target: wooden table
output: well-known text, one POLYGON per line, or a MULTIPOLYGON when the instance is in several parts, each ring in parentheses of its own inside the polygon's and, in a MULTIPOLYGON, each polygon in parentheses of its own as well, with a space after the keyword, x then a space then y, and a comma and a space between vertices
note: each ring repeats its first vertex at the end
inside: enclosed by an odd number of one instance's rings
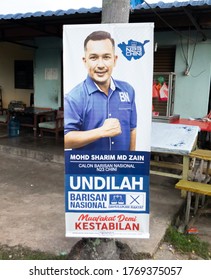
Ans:
POLYGON ((165 176, 173 178, 183 179, 187 180, 188 176, 189 164, 189 155, 196 147, 197 139, 199 130, 200 130, 198 126, 194 126, 179 124, 162 123, 156 122, 152 122, 151 147, 151 152, 156 156, 165 155, 163 156, 170 155, 176 155, 182 157, 182 163, 179 163, 163 161, 151 160, 151 167, 150 173, 153 174, 165 176), (170 169, 181 170, 182 174, 178 175, 179 174, 172 174, 165 169, 170 169), (159 171, 151 169, 153 166, 160 167, 164 167, 164 171, 159 171))
POLYGON ((198 144, 199 148, 206 149, 211 149, 211 122, 207 121, 203 121, 202 119, 198 120, 192 120, 183 118, 178 120, 172 122, 172 123, 177 124, 184 124, 188 125, 197 126, 201 129, 200 130, 198 141, 198 144))
POLYGON ((209 176, 211 164, 211 150, 197 149, 195 150, 189 154, 189 157, 195 160, 199 160, 200 164, 199 166, 194 167, 195 163, 193 166, 192 171, 192 177, 190 181, 186 180, 181 180, 177 183, 175 187, 182 190, 183 192, 187 192, 186 209, 185 213, 184 226, 187 227, 191 224, 193 224, 194 220, 190 218, 191 206, 191 204, 193 208, 193 206, 191 202, 193 194, 195 195, 194 211, 193 213, 195 217, 198 211, 198 215, 199 215, 203 212, 203 208, 205 201, 205 196, 211 196, 211 185, 209 184, 210 178, 210 174, 209 176), (200 214, 199 211, 199 200, 200 196, 202 197, 201 203, 200 214), (196 174, 198 176, 195 178, 196 174), (205 168, 206 165, 206 170, 205 168))
POLYGON ((20 111, 10 112, 10 115, 15 114, 16 116, 19 120, 20 121, 20 125, 26 127, 33 127, 34 137, 36 137, 38 136, 38 126, 39 118, 43 116, 46 117, 51 116, 56 114, 56 110, 48 108, 32 107, 26 107, 24 111, 20 111))
POLYGON ((184 124, 193 126, 197 126, 199 127, 201 131, 211 132, 211 122, 207 122, 200 120, 193 120, 182 118, 172 122, 174 124, 184 124))

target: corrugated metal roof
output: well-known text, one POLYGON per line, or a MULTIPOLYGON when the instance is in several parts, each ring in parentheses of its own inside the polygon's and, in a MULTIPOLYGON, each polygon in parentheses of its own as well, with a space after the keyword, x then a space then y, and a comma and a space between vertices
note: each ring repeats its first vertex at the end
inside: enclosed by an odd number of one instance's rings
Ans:
POLYGON ((84 8, 76 9, 78 10, 72 9, 65 10, 49 11, 51 10, 43 12, 38 11, 33 13, 22 13, 12 14, 0 15, 0 20, 9 20, 14 19, 14 20, 26 18, 35 17, 43 17, 60 16, 76 14, 95 13, 99 13, 103 9, 94 7, 89 9, 84 8))
MULTIPOLYGON (((199 1, 195 0, 191 0, 189 1, 184 1, 180 2, 176 1, 168 3, 165 3, 161 1, 157 3, 148 3, 151 6, 149 7, 146 3, 140 4, 142 5, 137 5, 135 9, 150 9, 150 7, 152 8, 169 9, 174 7, 176 8, 189 6, 198 6, 211 5, 211 0, 201 0, 199 1)), ((147 0, 145 1, 147 2, 147 0)))
MULTIPOLYGON (((12 20, 10 19, 16 20, 25 18, 36 17, 43 17, 60 16, 78 14, 94 13, 98 13, 102 11, 102 8, 101 8, 94 7, 89 9, 83 8, 77 9, 79 10, 71 9, 66 10, 48 11, 42 12, 38 11, 33 13, 23 13, 0 15, 0 20, 12 20)), ((141 9, 148 9, 152 8, 169 9, 174 7, 178 8, 179 7, 184 7, 189 5, 192 6, 198 6, 211 5, 211 0, 202 0, 198 1, 192 0, 191 1, 187 1, 181 2, 176 1, 169 3, 165 3, 161 1, 157 3, 153 3, 149 4, 151 6, 150 7, 145 3, 137 5, 135 8, 136 10, 141 9)))

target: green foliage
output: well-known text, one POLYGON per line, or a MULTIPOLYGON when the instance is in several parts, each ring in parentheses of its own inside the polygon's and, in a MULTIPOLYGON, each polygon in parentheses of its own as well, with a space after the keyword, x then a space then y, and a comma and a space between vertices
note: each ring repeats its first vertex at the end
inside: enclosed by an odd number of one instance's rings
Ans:
POLYGON ((66 254, 54 255, 54 254, 33 250, 30 249, 25 247, 19 246, 10 247, 6 245, 0 245, 0 260, 64 260, 67 258, 66 254))
POLYGON ((200 240, 197 235, 192 235, 179 233, 174 227, 169 227, 166 233, 164 242, 165 241, 172 244, 174 247, 176 249, 183 253, 192 253, 204 259, 211 259, 211 253, 210 248, 208 243, 200 240))

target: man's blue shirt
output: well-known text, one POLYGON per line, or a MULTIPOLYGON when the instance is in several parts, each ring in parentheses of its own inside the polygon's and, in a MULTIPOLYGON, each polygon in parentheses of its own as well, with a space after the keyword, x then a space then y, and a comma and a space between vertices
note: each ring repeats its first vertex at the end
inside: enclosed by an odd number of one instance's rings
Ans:
POLYGON ((77 149, 80 150, 129 150, 130 146, 130 130, 136 128, 137 116, 135 102, 135 93, 133 87, 129 84, 123 81, 113 80, 115 87, 113 91, 110 87, 108 96, 101 91, 100 90, 89 76, 88 76, 86 80, 78 85, 67 94, 64 99, 64 128, 65 134, 71 131, 84 131, 97 128, 103 125, 106 118, 117 118, 120 122, 122 132, 120 135, 113 137, 102 138, 92 143, 77 149))

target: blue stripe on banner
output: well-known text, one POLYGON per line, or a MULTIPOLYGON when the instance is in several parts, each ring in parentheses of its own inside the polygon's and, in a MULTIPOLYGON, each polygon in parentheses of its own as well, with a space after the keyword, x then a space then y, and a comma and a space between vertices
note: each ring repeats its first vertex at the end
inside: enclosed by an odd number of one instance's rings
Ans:
POLYGON ((104 174, 125 174, 123 175, 130 174, 136 174, 149 175, 150 152, 135 152, 137 151, 131 152, 110 152, 104 151, 106 152, 95 153, 87 151, 85 155, 83 150, 83 152, 69 151, 68 149, 65 153, 65 173, 68 174, 97 174, 95 175, 104 174))
POLYGON ((65 193, 65 204, 66 212, 85 212, 89 213, 98 212, 107 212, 149 213, 149 176, 122 176, 124 175, 108 176, 104 175, 100 176, 84 175, 85 176, 71 175, 66 175, 65 186, 66 184, 65 193))
POLYGON ((104 175, 98 176, 90 174, 76 175, 78 174, 65 174, 65 186, 68 191, 85 191, 90 192, 95 191, 99 192, 106 191, 125 191, 129 192, 140 191, 144 191, 148 188, 149 180, 149 176, 131 175, 126 175, 126 176, 118 174, 116 175, 104 175))
MULTIPOLYGON (((102 202, 73 201, 69 200, 68 201, 68 197, 66 197, 65 211, 70 213, 129 213, 134 214, 132 213, 141 214, 149 214, 149 202, 147 199, 145 202, 144 209, 143 206, 138 201, 137 205, 129 205, 131 204, 120 205, 115 207, 111 205, 108 206, 110 207, 106 207, 106 203, 102 202)), ((131 200, 133 199, 137 201, 139 200, 140 195, 133 195, 132 197, 131 195, 131 200)))

